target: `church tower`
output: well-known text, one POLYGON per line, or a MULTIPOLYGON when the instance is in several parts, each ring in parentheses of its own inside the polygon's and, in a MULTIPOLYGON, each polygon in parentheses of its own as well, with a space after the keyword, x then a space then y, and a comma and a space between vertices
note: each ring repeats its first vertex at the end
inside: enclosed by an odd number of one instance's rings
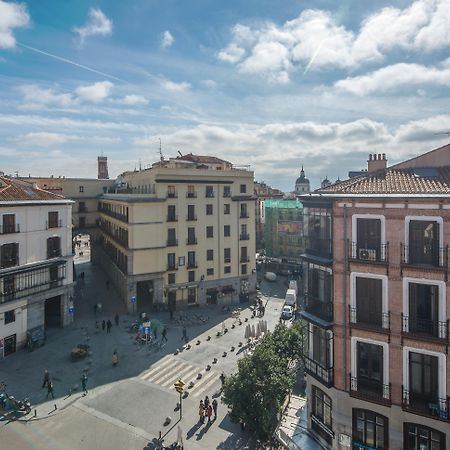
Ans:
POLYGON ((98 156, 98 179, 109 179, 108 168, 107 161, 107 157, 105 156, 98 156))
POLYGON ((302 167, 299 178, 297 178, 295 185, 295 194, 305 194, 310 192, 310 182, 308 178, 306 178, 303 166, 302 164, 302 167))

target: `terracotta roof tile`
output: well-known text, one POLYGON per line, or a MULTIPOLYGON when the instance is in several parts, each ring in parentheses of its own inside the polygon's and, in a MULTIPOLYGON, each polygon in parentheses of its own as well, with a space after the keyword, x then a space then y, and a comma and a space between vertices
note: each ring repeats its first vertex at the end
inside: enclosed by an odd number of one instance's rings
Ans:
POLYGON ((31 201, 54 200, 67 200, 63 196, 41 189, 35 185, 16 179, 4 176, 0 176, 0 201, 31 201))
POLYGON ((231 163, 225 160, 212 156, 207 156, 195 155, 191 153, 181 156, 179 156, 175 159, 190 161, 199 163, 210 164, 221 164, 225 163, 227 164, 231 164, 231 163))

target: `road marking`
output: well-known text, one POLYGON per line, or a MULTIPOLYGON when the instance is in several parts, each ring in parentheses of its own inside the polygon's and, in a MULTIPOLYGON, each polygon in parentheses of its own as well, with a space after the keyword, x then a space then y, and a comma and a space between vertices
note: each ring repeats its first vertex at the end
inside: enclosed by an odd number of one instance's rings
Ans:
POLYGON ((174 382, 180 378, 182 379, 187 377, 185 376, 191 376, 190 374, 193 370, 192 366, 188 365, 186 367, 177 373, 173 374, 172 375, 168 380, 160 384, 160 386, 165 387, 169 386, 172 382, 174 382))
POLYGON ((183 372, 190 369, 190 365, 188 363, 184 362, 180 362, 163 376, 158 379, 157 379, 151 381, 161 386, 167 382, 174 378, 177 378, 180 372, 183 372))
MULTIPOLYGON (((180 364, 180 360, 175 360, 169 365, 163 369, 161 373, 157 373, 151 376, 146 378, 147 381, 153 382, 157 384, 167 377, 171 375, 175 370, 175 372, 177 371, 180 364)), ((181 364, 183 364, 182 361, 181 364)))
POLYGON ((149 376, 153 373, 166 365, 172 361, 174 361, 171 359, 171 355, 168 355, 164 358, 159 362, 158 362, 156 367, 154 367, 147 372, 146 371, 144 376, 149 376))
POLYGON ((170 362, 162 367, 158 367, 151 371, 151 372, 147 373, 142 376, 141 377, 142 380, 146 380, 155 379, 165 374, 167 370, 171 370, 172 367, 177 365, 179 361, 175 360, 170 360, 170 362))
POLYGON ((219 376, 218 374, 214 374, 215 376, 210 379, 207 383, 198 390, 195 392, 194 397, 198 397, 199 396, 207 389, 219 380, 219 376))

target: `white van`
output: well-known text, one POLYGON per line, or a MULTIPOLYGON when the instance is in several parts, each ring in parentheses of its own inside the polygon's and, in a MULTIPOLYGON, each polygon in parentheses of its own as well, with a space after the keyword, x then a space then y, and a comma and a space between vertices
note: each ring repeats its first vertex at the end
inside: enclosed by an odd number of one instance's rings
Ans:
POLYGON ((297 298, 296 291, 293 289, 288 289, 285 296, 285 304, 293 307, 294 309, 295 310, 297 306, 297 298))
POLYGON ((292 279, 289 283, 289 285, 288 289, 290 290, 292 290, 290 289, 295 290, 295 294, 297 297, 298 293, 297 281, 293 280, 292 279))

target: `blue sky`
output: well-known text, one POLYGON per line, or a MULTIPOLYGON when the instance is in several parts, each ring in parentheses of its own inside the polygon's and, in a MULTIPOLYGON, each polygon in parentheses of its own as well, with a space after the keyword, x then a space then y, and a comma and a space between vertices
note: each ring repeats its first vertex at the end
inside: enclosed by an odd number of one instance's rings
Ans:
POLYGON ((365 167, 368 153, 386 153, 391 164, 448 143, 449 137, 439 134, 450 130, 449 96, 450 80, 450 0, 382 1, 372 2, 312 0, 308 1, 238 0, 219 1, 207 0, 134 0, 130 1, 32 0, 22 3, 0 0, 0 171, 36 175, 96 176, 96 155, 107 154, 112 177, 141 163, 144 167, 158 159, 159 137, 166 157, 184 153, 211 154, 239 164, 251 164, 256 179, 287 191, 292 190, 302 163, 315 188, 323 177, 345 179, 347 171, 365 167))

